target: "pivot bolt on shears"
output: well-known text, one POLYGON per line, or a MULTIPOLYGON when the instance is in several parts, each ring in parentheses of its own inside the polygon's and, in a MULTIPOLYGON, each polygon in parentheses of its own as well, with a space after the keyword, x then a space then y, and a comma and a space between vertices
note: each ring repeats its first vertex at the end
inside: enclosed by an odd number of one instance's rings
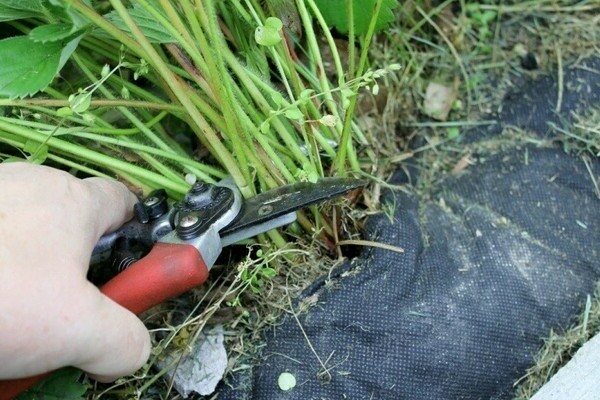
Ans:
MULTIPOLYGON (((208 274, 224 247, 296 221, 296 210, 337 197, 365 185, 366 181, 349 178, 324 178, 316 183, 302 182, 280 187, 245 200, 231 179, 226 179, 216 184, 195 183, 180 202, 171 202, 163 189, 156 190, 134 206, 135 217, 117 230, 102 237, 94 248, 91 265, 112 259, 114 266, 121 272, 99 288, 103 293, 135 314, 139 314, 164 301, 200 285, 206 281, 208 274)), ((0 400, 12 398, 49 374, 28 378, 0 382, 0 400)))

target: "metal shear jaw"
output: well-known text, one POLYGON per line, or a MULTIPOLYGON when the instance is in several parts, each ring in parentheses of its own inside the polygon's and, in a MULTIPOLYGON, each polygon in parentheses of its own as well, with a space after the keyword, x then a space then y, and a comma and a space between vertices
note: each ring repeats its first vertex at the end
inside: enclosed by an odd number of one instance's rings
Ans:
POLYGON ((209 269, 214 265, 224 245, 218 232, 235 220, 241 210, 243 200, 239 190, 231 178, 227 178, 214 185, 200 184, 199 190, 191 189, 179 206, 179 210, 175 211, 174 218, 174 229, 159 240, 160 242, 176 244, 188 244, 194 246, 200 253, 209 269), (194 208, 193 204, 202 204, 204 213, 199 213, 194 208), (181 232, 193 231, 195 226, 199 230, 195 233, 188 236, 181 232), (209 199, 207 203, 203 203, 207 195, 209 199), (226 202, 226 204, 216 204, 220 202, 226 202), (186 204, 193 208, 186 208, 186 204), (216 190, 220 194, 215 194, 216 190), (217 214, 212 213, 217 210, 217 214))

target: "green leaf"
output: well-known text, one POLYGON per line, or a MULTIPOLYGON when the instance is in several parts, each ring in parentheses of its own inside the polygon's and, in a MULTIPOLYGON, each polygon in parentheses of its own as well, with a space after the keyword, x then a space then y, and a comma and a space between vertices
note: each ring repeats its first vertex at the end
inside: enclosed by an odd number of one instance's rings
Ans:
POLYGON ((271 96, 272 99, 276 106, 277 105, 279 107, 283 107, 285 104, 285 100, 282 94, 278 92, 274 92, 271 96))
POLYGON ((241 277, 242 281, 247 282, 249 279, 249 273, 245 268, 243 271, 242 269, 241 277))
POLYGON ((250 287, 251 291, 255 294, 260 294, 261 292, 260 288, 251 285, 250 287))
POLYGON ((276 276, 277 274, 276 270, 272 268, 268 267, 265 267, 260 270, 262 275, 267 278, 270 279, 276 276))
POLYGON ((255 33, 255 40, 259 45, 266 46, 273 46, 277 44, 281 41, 281 36, 279 30, 273 27, 264 25, 266 26, 260 26, 256 28, 255 33))
POLYGON ((87 113, 83 114, 81 116, 83 120, 91 124, 92 124, 95 122, 96 118, 93 114, 87 113))
POLYGON ((310 99, 310 97, 316 92, 312 89, 304 89, 300 94, 299 98, 304 101, 306 101, 310 99))
POLYGON ((42 164, 46 159, 48 155, 48 146, 44 144, 32 140, 28 140, 23 147, 23 151, 30 154, 30 157, 28 157, 28 161, 37 164, 42 164))
POLYGON ((480 16, 479 18, 479 22, 484 25, 486 25, 492 22, 496 19, 497 15, 496 11, 489 10, 488 11, 484 11, 480 16))
POLYGON ((270 27, 278 31, 281 31, 283 27, 283 23, 282 22, 279 18, 274 17, 271 17, 267 18, 264 25, 268 27, 270 27))
POLYGON ((70 107, 62 107, 58 109, 57 108, 56 115, 59 117, 69 117, 73 115, 73 112, 70 107))
POLYGON ((74 33, 75 29, 72 24, 62 23, 53 24, 43 25, 37 27, 30 31, 29 36, 30 39, 36 42, 40 42, 44 43, 57 41, 65 39, 74 33))
POLYGON ((318 173, 310 162, 305 162, 307 163, 304 163, 299 177, 301 181, 307 181, 312 183, 316 183, 320 178, 319 174, 318 173))
POLYGON ((15 20, 39 16, 45 11, 41 0, 0 0, 0 22, 15 20))
POLYGON ((88 110, 91 104, 91 93, 80 93, 69 98, 69 103, 71 110, 75 113, 79 114, 84 112, 88 110))
POLYGON ((307 174, 307 178, 308 182, 315 184, 319 181, 320 177, 320 176, 316 171, 312 170, 307 174))
MULTIPOLYGON (((152 15, 141 6, 135 2, 134 3, 133 8, 127 9, 128 13, 149 41, 155 43, 176 43, 177 41, 152 15)), ((124 32, 131 33, 131 32, 123 20, 115 10, 103 16, 124 32)), ((160 6, 154 6, 155 9, 160 12, 161 10, 160 6)), ((156 2, 151 0, 149 3, 153 6, 156 2)))
POLYGON ((278 18, 274 17, 270 17, 266 19, 264 26, 260 26, 256 28, 255 33, 255 40, 259 45, 266 46, 273 46, 277 44, 281 41, 281 36, 280 32, 282 29, 283 25, 282 21, 278 18))
MULTIPOLYGON (((75 29, 79 29, 89 24, 89 20, 83 15, 78 11, 71 7, 70 2, 62 0, 48 0, 49 5, 46 7, 51 15, 60 19, 69 20, 75 29)), ((83 4, 84 3, 91 8, 92 7, 91 0, 83 0, 83 4)))
MULTIPOLYGON (((335 28, 342 33, 346 33, 349 31, 347 14, 348 14, 347 0, 316 0, 316 4, 328 25, 335 28)), ((353 0, 354 28, 357 35, 365 34, 368 30, 369 25, 372 17, 376 0, 353 0)), ((383 29, 387 24, 395 19, 393 9, 400 3, 396 0, 383 0, 382 6, 375 26, 375 32, 383 29)))
POLYGON ((50 400, 84 400, 84 395, 89 386, 77 382, 83 373, 75 368, 64 368, 55 372, 48 378, 27 391, 18 396, 16 400, 37 400, 41 399, 50 400))
POLYGON ((379 92, 379 88, 380 89, 378 84, 376 82, 371 89, 372 94, 375 96, 377 96, 379 92))
POLYGON ((19 98, 34 94, 48 86, 64 65, 79 43, 81 36, 66 43, 58 42, 42 43, 32 41, 28 36, 19 36, 0 40, 0 60, 11 60, 11 62, 0 63, 0 97, 19 98))
POLYGON ((20 158, 13 156, 9 156, 9 157, 2 159, 2 161, 0 163, 7 163, 18 162, 22 162, 25 161, 21 158, 20 158))
POLYGON ((460 136, 460 131, 458 127, 451 127, 447 129, 447 135, 449 139, 454 139, 460 136))
POLYGON ((287 109, 284 113, 284 115, 289 119, 295 120, 299 120, 303 118, 304 115, 303 114, 298 108, 294 107, 287 109))
POLYGON ((269 132, 270 128, 270 123, 266 120, 262 122, 259 128, 261 133, 263 134, 267 134, 269 132))

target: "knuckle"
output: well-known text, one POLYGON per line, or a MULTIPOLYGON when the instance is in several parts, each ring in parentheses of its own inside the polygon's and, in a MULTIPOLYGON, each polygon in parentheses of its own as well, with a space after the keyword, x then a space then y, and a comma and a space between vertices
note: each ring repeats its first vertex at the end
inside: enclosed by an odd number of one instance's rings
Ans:
POLYGON ((89 193, 85 186, 81 181, 68 173, 63 171, 52 171, 53 175, 53 179, 51 181, 54 189, 48 193, 58 197, 57 199, 62 206, 67 209, 77 210, 77 208, 72 208, 83 202, 87 201, 89 197, 89 193))
POLYGON ((124 186, 120 183, 115 181, 111 181, 107 179, 99 178, 88 178, 84 180, 92 189, 96 197, 103 197, 107 201, 113 203, 121 201, 122 199, 126 197, 126 190, 124 186))

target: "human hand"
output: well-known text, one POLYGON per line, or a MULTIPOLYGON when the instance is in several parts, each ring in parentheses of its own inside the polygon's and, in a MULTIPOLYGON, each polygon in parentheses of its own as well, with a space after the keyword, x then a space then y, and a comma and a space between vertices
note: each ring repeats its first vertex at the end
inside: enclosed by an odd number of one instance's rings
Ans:
POLYGON ((77 367, 91 374, 99 381, 110 381, 133 372, 142 366, 150 354, 150 340, 148 331, 136 316, 104 295, 86 279, 91 253, 98 239, 105 233, 118 228, 131 217, 136 198, 120 183, 98 178, 78 179, 65 172, 45 167, 22 163, 0 164, 0 304, 0 379, 28 377, 69 365, 77 367))

